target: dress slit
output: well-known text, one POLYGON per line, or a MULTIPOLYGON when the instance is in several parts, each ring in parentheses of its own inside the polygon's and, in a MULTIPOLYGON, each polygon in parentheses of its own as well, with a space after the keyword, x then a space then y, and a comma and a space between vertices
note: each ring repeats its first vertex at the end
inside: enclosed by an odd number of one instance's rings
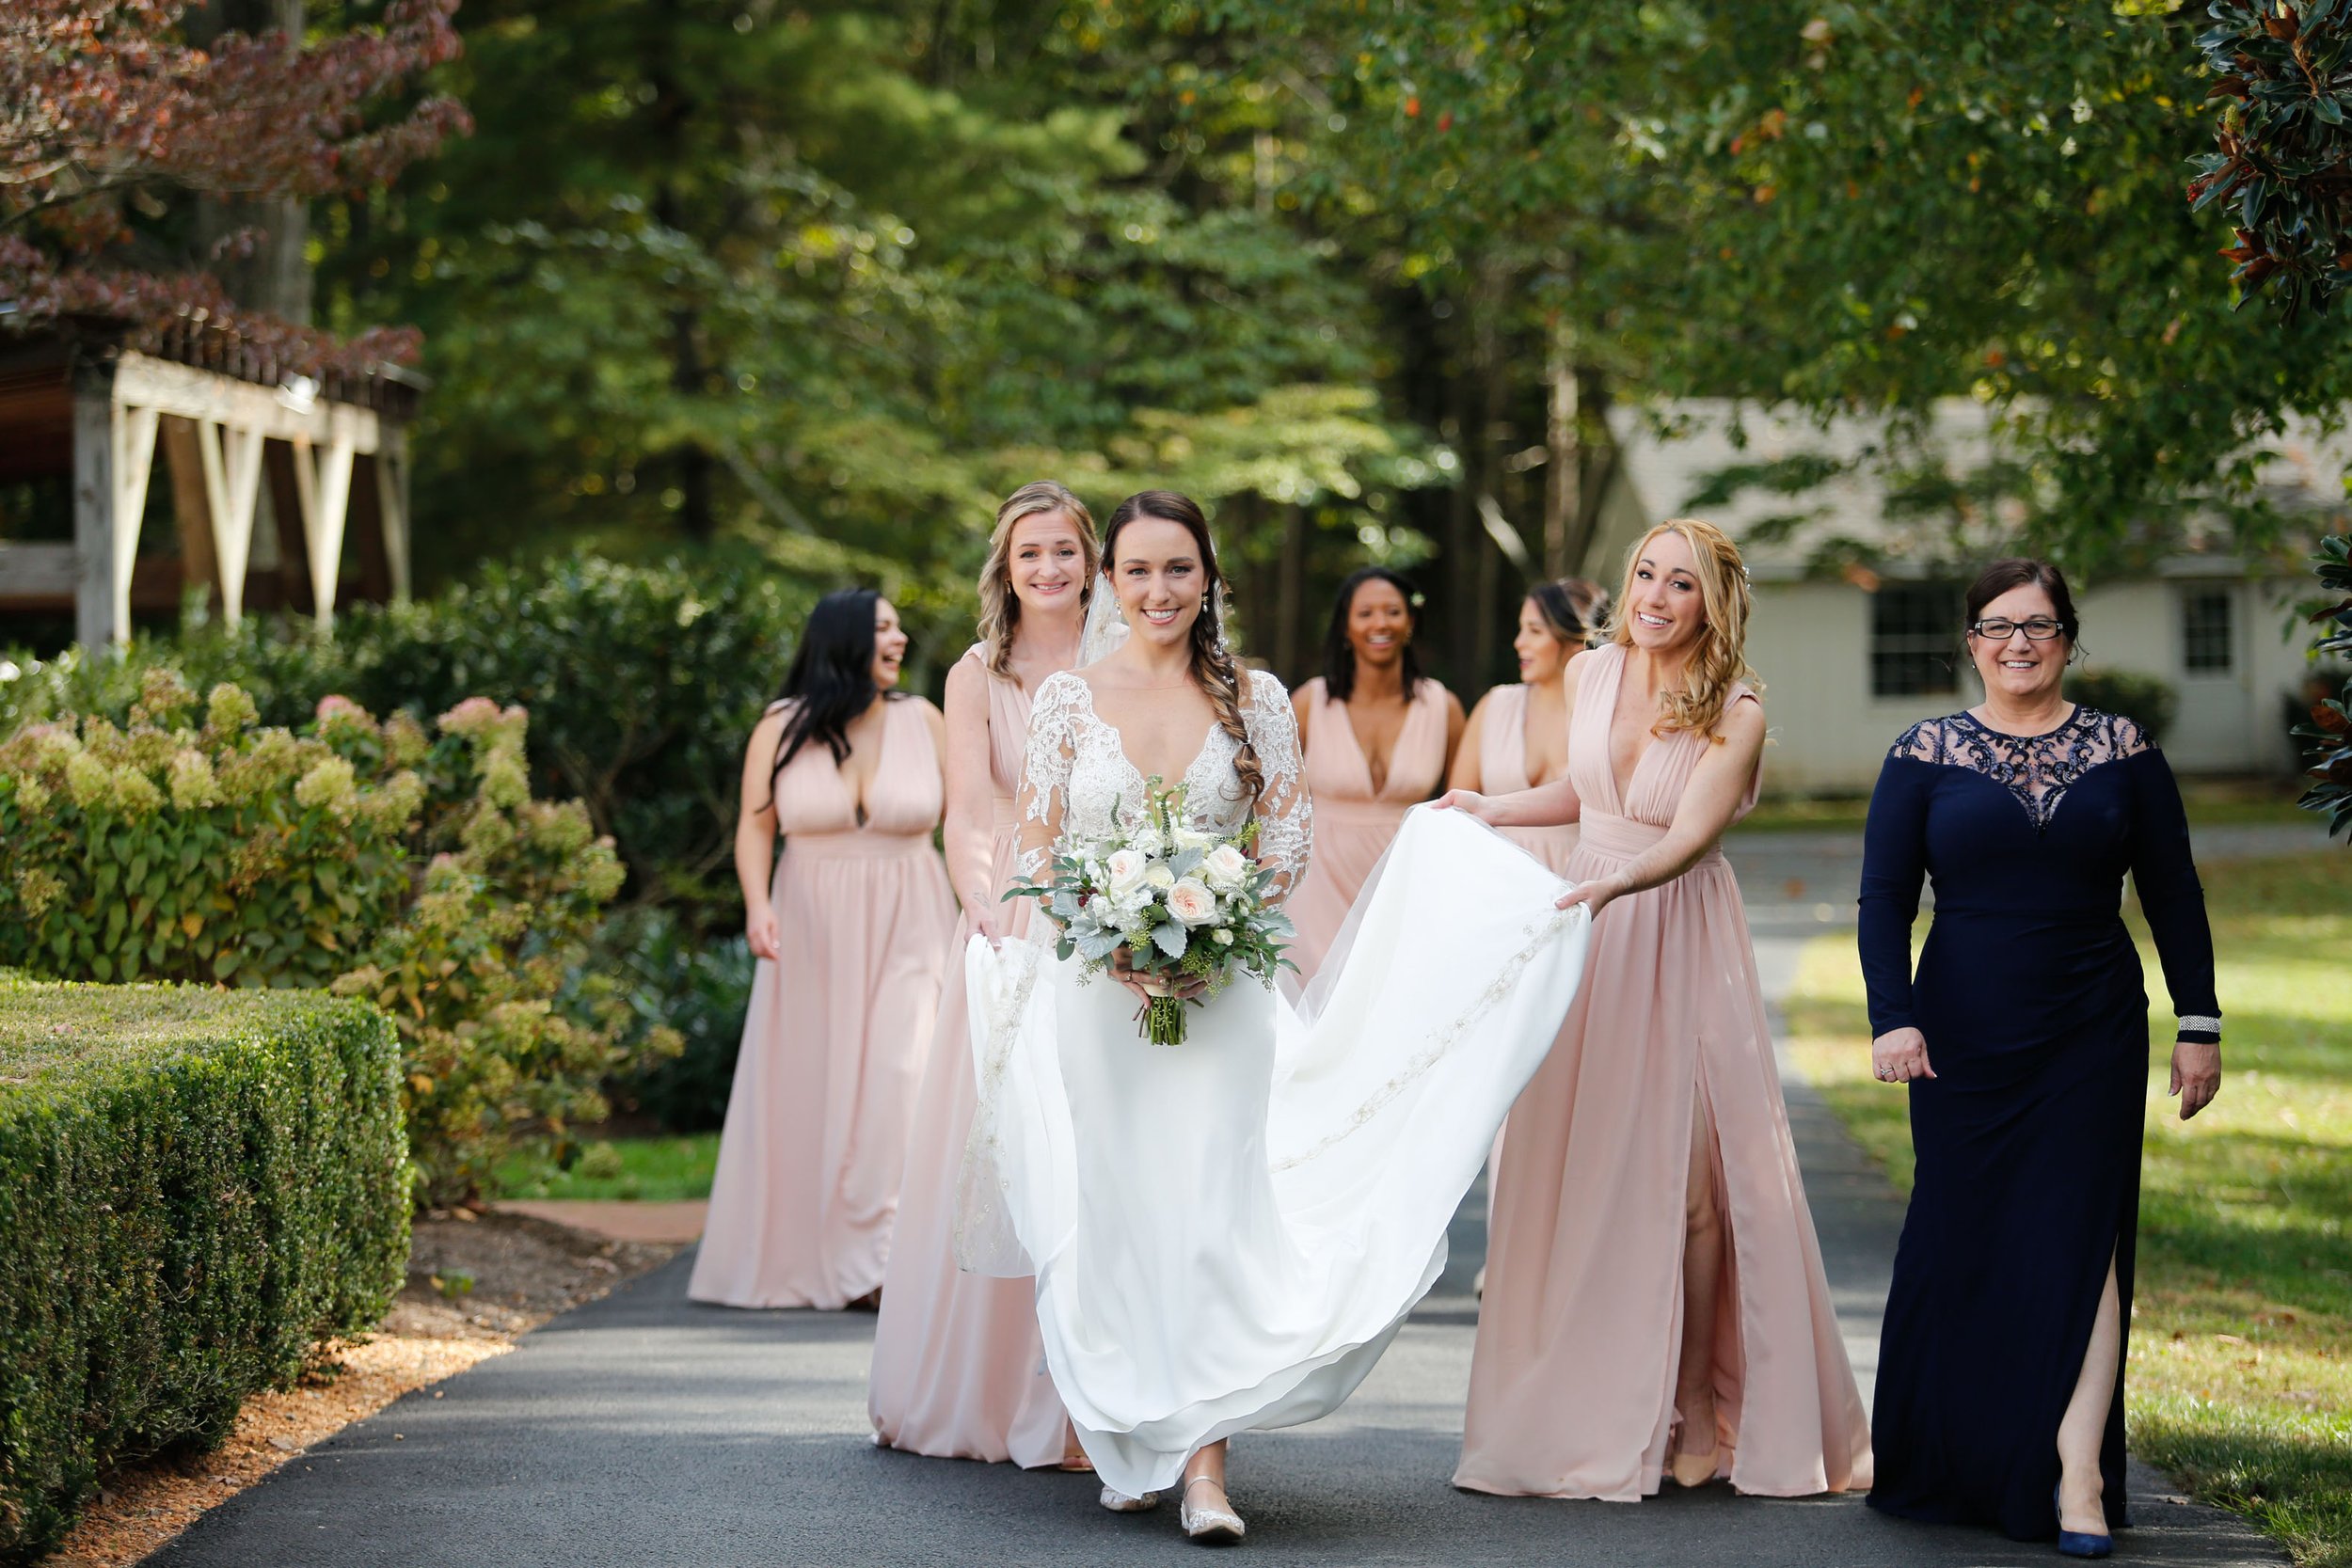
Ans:
MULTIPOLYGON (((1844 1352, 1790 1137, 1737 880, 1718 848, 1669 883, 1613 901, 1595 923, 1589 981, 1514 1116, 1501 1164, 1457 1486, 1502 1495, 1634 1500, 1659 1491, 1681 1364, 1693 1129, 1705 1125, 1723 1240, 1710 1355, 1719 1460, 1741 1493, 1800 1497, 1867 1484, 1871 1469, 1862 1404, 1844 1352)), ((1617 800, 1606 736, 1626 654, 1613 644, 1579 659, 1568 771, 1585 805, 1566 875, 1578 881, 1619 870, 1663 838, 1708 740, 1687 731, 1653 739, 1617 800)))
MULTIPOLYGON (((1718 1275, 1715 1284, 1715 1329, 1706 1351, 1709 1363, 1709 1392, 1714 1404, 1719 1474, 1728 1475, 1737 1452, 1744 1364, 1745 1324, 1737 1258, 1738 1230, 1731 1207, 1720 1131, 1707 1080, 1704 1042, 1693 1062, 1692 1143, 1703 1137, 1707 1143, 1707 1169, 1719 1235, 1718 1275)), ((1674 1423, 1687 1418, 1678 1402, 1688 1305, 1688 1187, 1686 1179, 1685 1235, 1676 1280, 1676 1312, 1662 1423, 1671 1447, 1674 1423)), ((1684 1432, 1681 1441, 1687 1449, 1690 1434, 1684 1432)))

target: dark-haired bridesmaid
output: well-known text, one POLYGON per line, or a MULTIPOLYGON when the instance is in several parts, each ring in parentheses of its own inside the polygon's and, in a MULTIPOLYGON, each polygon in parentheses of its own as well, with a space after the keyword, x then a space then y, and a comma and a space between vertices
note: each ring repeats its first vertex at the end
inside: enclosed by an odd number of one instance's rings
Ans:
MULTIPOLYGON (((1513 793, 1553 783, 1566 774, 1568 718, 1565 678, 1570 661, 1587 647, 1608 604, 1606 591, 1584 578, 1568 578, 1536 584, 1522 603, 1514 648, 1522 680, 1490 689, 1472 709, 1449 773, 1448 786, 1490 795, 1513 793)), ((1556 874, 1564 877, 1578 838, 1576 823, 1500 829, 1556 874)))
MULTIPOLYGON (((1566 679, 1571 661, 1586 650, 1599 630, 1608 602, 1608 592, 1586 578, 1566 578, 1537 583, 1523 599, 1514 643, 1521 682, 1491 688, 1472 710, 1448 775, 1448 788, 1489 795, 1509 794, 1556 783, 1566 775, 1569 710, 1566 679)), ((1579 824, 1505 825, 1497 830, 1564 879, 1578 840, 1579 824)), ((1498 1131, 1488 1163, 1488 1219, 1492 1227, 1495 1171, 1500 1169, 1504 1132, 1498 1131)), ((1474 1278, 1473 1292, 1483 1296, 1486 1271, 1482 1264, 1474 1278)))
POLYGON ((1293 708, 1304 745, 1305 778, 1317 808, 1313 863, 1285 906, 1298 931, 1289 955, 1308 979, 1319 969, 1359 894, 1412 805, 1432 799, 1442 789, 1467 721, 1457 699, 1438 682, 1422 675, 1412 643, 1417 627, 1411 585, 1391 569, 1368 565, 1345 578, 1336 597, 1324 648, 1324 673, 1293 693, 1293 708))
POLYGON ((744 764, 735 855, 757 970, 723 1129, 708 1215, 688 1293, 695 1300, 745 1307, 870 1306, 882 1281, 921 1064, 946 964, 956 905, 931 836, 944 812, 945 719, 929 701, 895 691, 908 641, 893 605, 871 590, 828 594, 813 610, 781 696, 755 728, 744 764))

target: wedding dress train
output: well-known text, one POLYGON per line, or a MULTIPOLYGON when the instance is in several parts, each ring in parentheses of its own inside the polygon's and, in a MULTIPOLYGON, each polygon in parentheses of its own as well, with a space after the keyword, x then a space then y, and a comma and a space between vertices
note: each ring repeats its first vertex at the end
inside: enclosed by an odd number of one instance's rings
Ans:
MULTIPOLYGON (((1184 1045, 1158 1047, 1137 1036, 1133 996, 1104 976, 1089 984, 1044 942, 972 942, 966 954, 977 1096, 959 1249, 972 1266, 1033 1275, 1043 1355, 1083 1447, 1108 1486, 1134 1495, 1171 1486, 1191 1452, 1238 1431, 1295 1425, 1328 1414, 1355 1389, 1444 1266, 1446 1228, 1506 1111, 1551 1043, 1581 975, 1587 917, 1551 907, 1563 884, 1525 853, 1466 815, 1415 810, 1302 1012, 1246 975, 1193 1014, 1184 1045)), ((1145 785, 1079 677, 1062 673, 1038 689, 1024 788, 1025 852, 1033 857, 1063 831, 1093 840, 1134 819, 1145 785)), ((1311 822, 1291 713, 1279 682, 1252 674, 1245 723, 1266 781, 1253 804, 1232 773, 1236 742, 1214 729, 1184 777, 1195 825, 1225 834, 1257 812, 1261 856, 1286 887, 1304 867, 1311 822)))

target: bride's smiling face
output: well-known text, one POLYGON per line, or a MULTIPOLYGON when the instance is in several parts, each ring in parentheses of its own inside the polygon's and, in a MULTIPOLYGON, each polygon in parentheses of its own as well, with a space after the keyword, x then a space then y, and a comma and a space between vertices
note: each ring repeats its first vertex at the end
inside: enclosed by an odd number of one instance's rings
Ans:
POLYGON ((1110 570, 1119 606, 1134 636, 1154 644, 1179 645, 1188 639, 1200 613, 1208 577, 1192 532, 1180 523, 1144 515, 1121 528, 1116 540, 1110 570))

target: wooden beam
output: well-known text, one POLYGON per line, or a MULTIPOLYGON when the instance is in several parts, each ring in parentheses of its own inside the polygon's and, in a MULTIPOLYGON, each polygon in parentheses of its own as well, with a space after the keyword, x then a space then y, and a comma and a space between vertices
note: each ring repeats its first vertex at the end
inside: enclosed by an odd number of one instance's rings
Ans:
POLYGON ((159 424, 159 412, 152 406, 125 404, 118 383, 112 410, 111 432, 115 444, 113 554, 110 585, 115 606, 114 635, 116 642, 127 642, 130 633, 131 590, 159 424))
POLYGON ((113 404, 110 388, 95 374, 74 388, 72 460, 74 515, 76 641, 92 650, 121 641, 113 579, 113 563, 116 558, 114 500, 117 489, 114 472, 113 404))
POLYGON ((357 579, 352 597, 360 602, 382 604, 390 601, 390 577, 381 502, 383 488, 377 470, 385 459, 380 453, 355 458, 346 527, 346 551, 356 562, 357 579))
POLYGON ((180 546, 183 586, 206 585, 218 592, 219 575, 215 548, 210 489, 199 423, 182 416, 163 417, 158 433, 170 484, 175 526, 180 546))
MULTIPOLYGON (((304 515, 317 624, 323 628, 332 628, 349 501, 355 450, 352 433, 339 417, 327 448, 315 456, 316 467, 306 500, 304 515)), ((298 459, 305 448, 297 444, 298 459)))
POLYGON ((233 629, 241 621, 262 465, 263 437, 257 430, 227 429, 215 420, 201 420, 195 423, 213 531, 212 542, 224 622, 233 629))
POLYGON ((307 490, 316 483, 314 469, 307 485, 302 476, 309 466, 308 453, 290 442, 272 439, 262 443, 279 563, 278 571, 278 589, 275 606, 303 613, 313 612, 312 577, 308 567, 309 549, 305 518, 307 490))
POLYGON ((0 543, 0 603, 12 604, 39 602, 71 606, 74 600, 78 576, 75 546, 66 543, 0 543))
POLYGON ((405 434, 399 426, 384 428, 383 442, 374 465, 392 602, 408 603, 413 584, 409 513, 410 485, 405 434))
POLYGON ((372 452, 379 449, 383 430, 392 427, 373 410, 287 388, 263 387, 135 353, 121 354, 115 373, 116 393, 122 401, 197 420, 211 420, 227 427, 253 429, 275 440, 307 440, 321 446, 330 444, 339 427, 348 433, 357 452, 372 452))

